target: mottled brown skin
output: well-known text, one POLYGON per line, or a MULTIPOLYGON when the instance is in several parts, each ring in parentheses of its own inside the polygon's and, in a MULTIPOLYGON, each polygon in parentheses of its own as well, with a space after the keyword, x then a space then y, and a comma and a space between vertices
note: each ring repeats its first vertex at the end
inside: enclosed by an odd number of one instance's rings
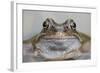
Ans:
POLYGON ((72 52, 66 53, 66 55, 60 58, 54 59, 57 60, 66 59, 73 58, 73 55, 74 57, 76 53, 82 54, 83 53, 90 52, 90 47, 89 49, 90 45, 90 41, 91 43, 90 38, 90 37, 83 33, 77 31, 76 28, 76 23, 71 19, 68 20, 61 24, 60 25, 53 20, 54 19, 48 18, 44 21, 43 26, 43 28, 41 32, 35 36, 33 37, 29 40, 24 41, 24 43, 31 42, 33 46, 34 51, 38 51, 39 53, 40 49, 38 48, 36 48, 35 44, 39 42, 43 36, 49 36, 54 35, 58 32, 62 32, 65 36, 72 36, 73 35, 77 37, 80 41, 80 43, 83 45, 81 47, 75 50, 70 51, 72 52), (57 30, 60 30, 56 28, 56 26, 60 27, 64 27, 59 31, 57 30))

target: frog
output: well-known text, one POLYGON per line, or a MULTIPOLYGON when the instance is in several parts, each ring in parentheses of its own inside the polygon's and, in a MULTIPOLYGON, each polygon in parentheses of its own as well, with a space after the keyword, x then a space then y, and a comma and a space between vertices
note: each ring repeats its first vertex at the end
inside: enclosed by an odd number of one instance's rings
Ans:
POLYGON ((83 33, 78 31, 77 29, 77 25, 73 19, 68 19, 64 22, 63 23, 59 23, 55 22, 52 18, 48 18, 43 22, 42 27, 42 29, 40 33, 39 33, 33 37, 31 39, 32 46, 33 52, 33 56, 38 57, 42 57, 46 59, 47 60, 57 60, 74 59, 78 58, 82 56, 84 52, 84 46, 86 42, 89 42, 90 44, 90 37, 83 33))

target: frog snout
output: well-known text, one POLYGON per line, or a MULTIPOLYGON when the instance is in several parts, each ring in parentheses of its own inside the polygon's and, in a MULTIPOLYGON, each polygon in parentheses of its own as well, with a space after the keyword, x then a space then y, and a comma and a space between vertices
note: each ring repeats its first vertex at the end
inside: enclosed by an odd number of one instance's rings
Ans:
POLYGON ((57 32, 63 32, 64 30, 65 29, 61 26, 56 26, 55 28, 57 32))

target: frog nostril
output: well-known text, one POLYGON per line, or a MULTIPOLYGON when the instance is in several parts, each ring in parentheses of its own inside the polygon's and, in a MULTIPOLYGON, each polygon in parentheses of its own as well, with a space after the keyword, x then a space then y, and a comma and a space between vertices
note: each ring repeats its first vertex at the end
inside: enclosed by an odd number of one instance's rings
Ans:
POLYGON ((67 31, 68 30, 68 26, 65 26, 64 29, 64 31, 67 31))
POLYGON ((64 27, 67 29, 68 29, 68 26, 64 27))

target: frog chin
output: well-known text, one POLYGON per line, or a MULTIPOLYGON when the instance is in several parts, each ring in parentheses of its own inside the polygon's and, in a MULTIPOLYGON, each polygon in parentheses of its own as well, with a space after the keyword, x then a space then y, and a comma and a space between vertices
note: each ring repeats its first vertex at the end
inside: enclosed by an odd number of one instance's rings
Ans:
POLYGON ((39 52, 40 55, 47 59, 51 59, 62 58, 60 57, 64 58, 63 57, 66 53, 70 53, 69 52, 78 48, 80 48, 81 44, 79 40, 73 36, 68 36, 70 37, 66 36, 68 37, 61 39, 62 38, 58 39, 53 38, 55 39, 51 38, 53 39, 45 38, 43 40, 43 38, 36 44, 36 48, 38 48, 42 51, 39 52))

